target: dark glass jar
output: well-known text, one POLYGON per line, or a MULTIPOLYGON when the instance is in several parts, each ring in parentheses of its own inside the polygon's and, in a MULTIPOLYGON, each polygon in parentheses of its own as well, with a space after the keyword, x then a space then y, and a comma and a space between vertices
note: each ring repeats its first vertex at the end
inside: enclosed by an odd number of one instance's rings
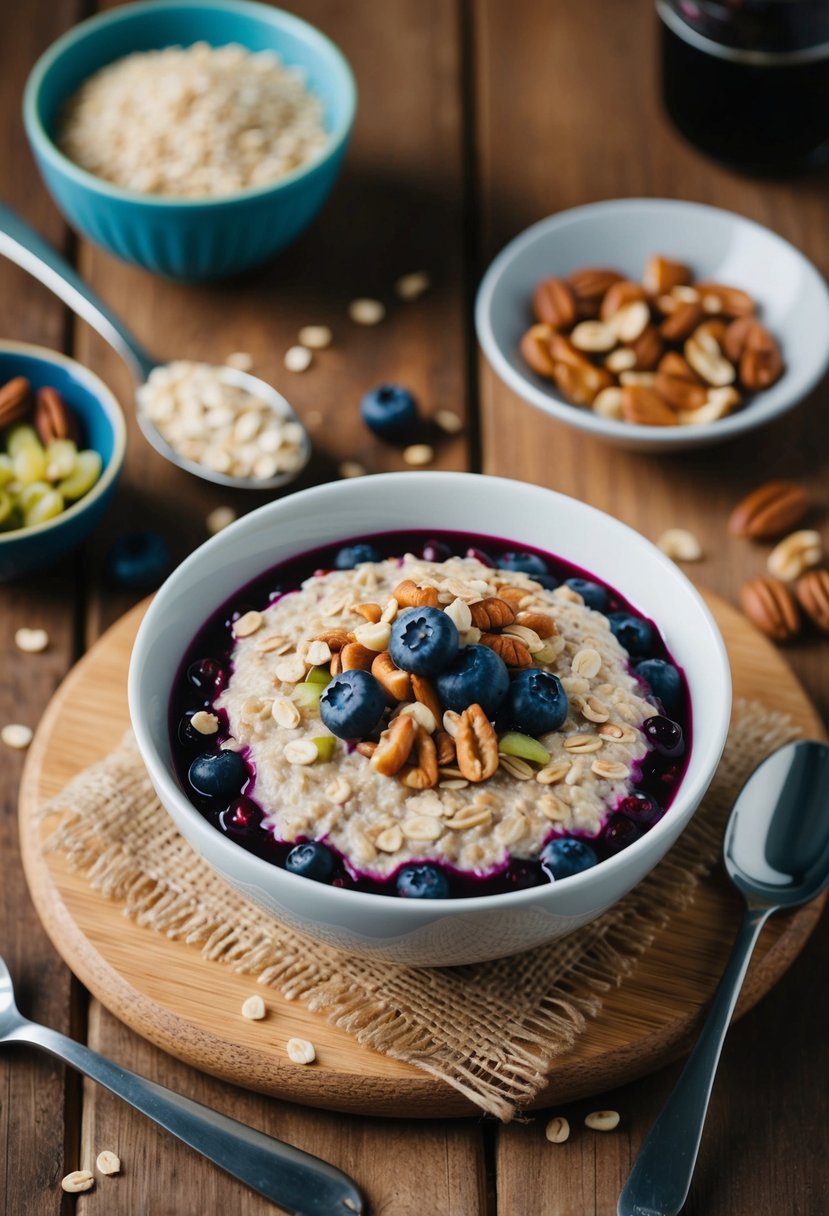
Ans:
POLYGON ((772 174, 808 169, 829 161, 829 0, 655 0, 661 28, 662 93, 667 112, 682 133, 704 152, 734 167, 753 173, 772 174))

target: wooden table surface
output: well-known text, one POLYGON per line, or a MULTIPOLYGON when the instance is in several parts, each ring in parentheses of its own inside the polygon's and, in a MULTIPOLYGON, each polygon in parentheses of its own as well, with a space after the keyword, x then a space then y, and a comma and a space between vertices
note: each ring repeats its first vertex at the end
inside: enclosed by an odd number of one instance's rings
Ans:
MULTIPOLYGON (((828 179, 756 182, 718 168, 682 142, 663 117, 657 99, 655 20, 649 1, 487 0, 298 0, 292 7, 335 39, 353 64, 360 87, 360 110, 346 171, 321 219, 285 256, 256 273, 212 289, 169 284, 119 263, 68 232, 33 168, 19 117, 21 88, 34 59, 52 40, 97 7, 85 0, 6 5, 2 32, 0 194, 73 259, 90 282, 159 356, 218 359, 235 350, 252 352, 256 371, 282 389, 308 421, 317 454, 304 484, 335 477, 342 459, 359 460, 371 471, 403 468, 399 453, 375 441, 359 424, 356 405, 363 390, 385 379, 409 385, 427 406, 466 413, 467 431, 440 446, 434 467, 481 470, 548 485, 606 509, 653 538, 669 525, 689 526, 703 541, 707 559, 689 572, 732 601, 742 579, 762 570, 763 552, 726 537, 724 521, 731 504, 753 484, 779 474, 804 481, 825 498, 827 458, 826 389, 802 410, 736 446, 658 459, 619 452, 539 415, 500 384, 478 355, 470 307, 482 270, 502 245, 526 225, 559 209, 603 198, 642 195, 687 198, 731 208, 774 228, 829 273, 828 179), (282 354, 308 322, 330 323, 336 342, 302 377, 283 370, 282 354), (390 300, 388 319, 377 329, 358 329, 344 317, 347 301, 362 294, 390 300), (434 278, 432 293, 412 305, 392 302, 395 276, 422 267, 434 278)), ((84 992, 49 945, 29 902, 18 860, 15 803, 21 758, 4 748, 0 856, 0 949, 16 979, 24 1012, 74 1036, 131 1068, 331 1160, 359 1180, 375 1214, 453 1216, 609 1216, 641 1141, 677 1075, 677 1067, 566 1110, 577 1131, 566 1147, 546 1143, 543 1117, 503 1128, 486 1121, 394 1122, 330 1115, 245 1093, 196 1073, 135 1037, 84 992), (585 1111, 607 1106, 622 1112, 619 1132, 603 1137, 578 1130, 585 1111)), ((262 499, 231 495, 171 469, 145 444, 132 421, 130 375, 103 343, 24 273, 3 262, 0 266, 0 335, 66 350, 95 370, 118 393, 131 419, 128 461, 116 505, 85 550, 37 578, 0 588, 0 721, 36 722, 57 684, 90 642, 137 598, 106 584, 103 557, 114 536, 137 525, 162 530, 178 560, 205 538, 205 514, 222 503, 244 512, 262 499), (20 625, 47 627, 52 645, 42 657, 19 656, 11 639, 20 625)), ((825 921, 782 983, 733 1031, 725 1050, 687 1211, 690 1216, 820 1216, 826 1209, 829 934, 825 921)), ((0 1058, 0 1211, 6 1216, 42 1216, 75 1211, 85 1216, 179 1216, 226 1211, 253 1216, 273 1209, 106 1094, 43 1057, 19 1050, 0 1058), (61 1194, 59 1179, 109 1146, 122 1153, 125 1172, 78 1199, 61 1194)), ((790 648, 791 663, 825 717, 829 706, 829 645, 809 639, 790 648)))

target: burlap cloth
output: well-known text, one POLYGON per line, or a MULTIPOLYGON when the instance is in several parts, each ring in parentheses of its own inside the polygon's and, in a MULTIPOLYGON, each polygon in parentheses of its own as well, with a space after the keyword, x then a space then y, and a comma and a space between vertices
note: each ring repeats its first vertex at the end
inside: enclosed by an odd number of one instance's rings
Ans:
POLYGON ((131 737, 106 759, 80 774, 43 811, 63 814, 45 847, 65 854, 71 867, 107 896, 125 902, 125 914, 151 929, 199 947, 206 958, 256 976, 259 981, 325 1015, 361 1043, 414 1065, 452 1085, 483 1110, 507 1121, 531 1102, 544 1085, 558 1055, 567 1050, 601 1006, 602 993, 622 980, 659 927, 693 898, 695 888, 719 858, 723 827, 736 793, 757 763, 774 748, 798 734, 789 719, 753 703, 737 703, 725 755, 704 803, 674 848, 645 881, 601 918, 563 940, 512 958, 460 968, 437 970, 406 968, 349 956, 305 938, 264 915, 223 881, 190 849, 158 802, 131 737))

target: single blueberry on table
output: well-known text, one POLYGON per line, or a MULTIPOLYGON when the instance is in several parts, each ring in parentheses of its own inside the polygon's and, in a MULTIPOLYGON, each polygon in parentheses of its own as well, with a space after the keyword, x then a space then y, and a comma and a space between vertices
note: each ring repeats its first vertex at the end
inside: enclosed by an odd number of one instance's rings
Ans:
POLYGON ((544 670, 533 668, 527 668, 518 672, 511 680, 506 700, 499 715, 525 734, 536 736, 558 729, 567 717, 568 709, 568 697, 558 677, 544 670))
POLYGON ((199 756, 191 763, 188 773, 189 782, 198 793, 211 797, 221 797, 227 799, 239 794, 249 775, 246 763, 238 753, 230 750, 221 750, 214 753, 206 753, 199 756))
POLYGON ((681 725, 668 717, 660 715, 654 715, 643 722, 642 730, 652 747, 659 755, 669 758, 676 758, 684 754, 685 750, 684 734, 681 725))
POLYGON ((576 577, 565 579, 565 584, 580 595, 588 608, 604 613, 608 607, 609 599, 607 590, 593 581, 576 577))
POLYGON ((319 703, 320 714, 324 724, 332 734, 347 740, 359 739, 369 734, 378 723, 386 706, 386 694, 379 682, 367 671, 357 669, 339 673, 326 686, 319 703))
POLYGON ((368 428, 381 439, 389 441, 403 441, 411 437, 418 425, 418 410, 416 400, 410 391, 400 386, 391 384, 382 384, 364 395, 360 403, 360 412, 363 421, 368 428))
POLYGON ((434 675, 446 668, 456 656, 460 645, 457 627, 447 613, 435 607, 410 608, 398 615, 392 626, 388 651, 397 668, 420 675, 434 675))
POLYGON ((345 546, 338 551, 334 558, 334 568, 338 570, 348 570, 353 569, 359 564, 369 562, 378 562, 382 560, 381 555, 375 547, 367 543, 358 543, 354 545, 345 546))
POLYGON ((487 717, 494 718, 508 692, 510 684, 509 672, 502 659, 494 651, 483 645, 471 645, 462 649, 449 667, 436 676, 435 685, 440 700, 445 708, 461 714, 472 703, 478 703, 487 717))
POLYGON ((635 672, 649 687, 651 691, 670 715, 681 711, 682 699, 682 684, 679 672, 673 664, 661 659, 653 658, 637 663, 634 668, 635 672))
POLYGON ((437 867, 424 863, 405 866, 398 874, 396 881, 397 895, 404 898, 425 899, 441 899, 449 897, 449 883, 445 874, 437 867))
POLYGON ((550 841, 542 850, 540 858, 543 866, 555 881, 566 878, 591 868, 598 863, 598 856, 592 847, 578 838, 562 837, 550 841))
POLYGON ((644 656, 651 650, 654 640, 653 630, 648 621, 626 612, 615 612, 610 614, 608 618, 612 632, 624 649, 632 656, 644 656))
POLYGON ((644 827, 650 827, 664 815, 664 808, 649 794, 643 791, 634 791, 620 800, 617 811, 634 822, 644 827))
POLYGON ((170 553, 166 541, 157 533, 150 531, 137 531, 123 534, 114 541, 107 554, 106 565, 111 579, 122 586, 137 590, 155 588, 163 581, 171 565, 170 553))
POLYGON ((546 562, 538 555, 527 552, 506 552, 498 560, 498 567, 503 570, 521 572, 533 577, 548 575, 549 571, 546 562))
POLYGON ((640 827, 630 818, 624 814, 614 814, 608 820, 603 833, 604 844, 607 851, 611 854, 618 853, 638 839, 641 834, 640 827))
POLYGON ((296 845, 288 854, 285 860, 285 868, 292 873, 322 882, 329 882, 333 875, 336 867, 336 859, 330 848, 317 840, 296 845))

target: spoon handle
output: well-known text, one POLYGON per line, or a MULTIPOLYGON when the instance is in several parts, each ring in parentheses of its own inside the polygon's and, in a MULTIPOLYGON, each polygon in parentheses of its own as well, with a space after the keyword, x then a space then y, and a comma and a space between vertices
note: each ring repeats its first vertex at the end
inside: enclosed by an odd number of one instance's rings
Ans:
POLYGON ((130 365, 140 382, 144 382, 157 362, 141 346, 123 323, 92 290, 81 277, 51 245, 5 204, 0 203, 0 253, 21 267, 44 285, 74 312, 88 323, 130 365))
POLYGON ((100 1083, 191 1147, 271 1201, 297 1216, 356 1216, 364 1210, 362 1196, 353 1182, 342 1171, 319 1159, 125 1069, 86 1047, 51 1029, 21 1018, 5 1039, 38 1046, 100 1083))
POLYGON ((675 1216, 682 1209, 688 1194, 700 1145, 705 1118, 722 1047, 755 944, 762 928, 774 908, 763 907, 746 911, 726 968, 698 1040, 674 1089, 648 1135, 618 1201, 617 1216, 675 1216))

